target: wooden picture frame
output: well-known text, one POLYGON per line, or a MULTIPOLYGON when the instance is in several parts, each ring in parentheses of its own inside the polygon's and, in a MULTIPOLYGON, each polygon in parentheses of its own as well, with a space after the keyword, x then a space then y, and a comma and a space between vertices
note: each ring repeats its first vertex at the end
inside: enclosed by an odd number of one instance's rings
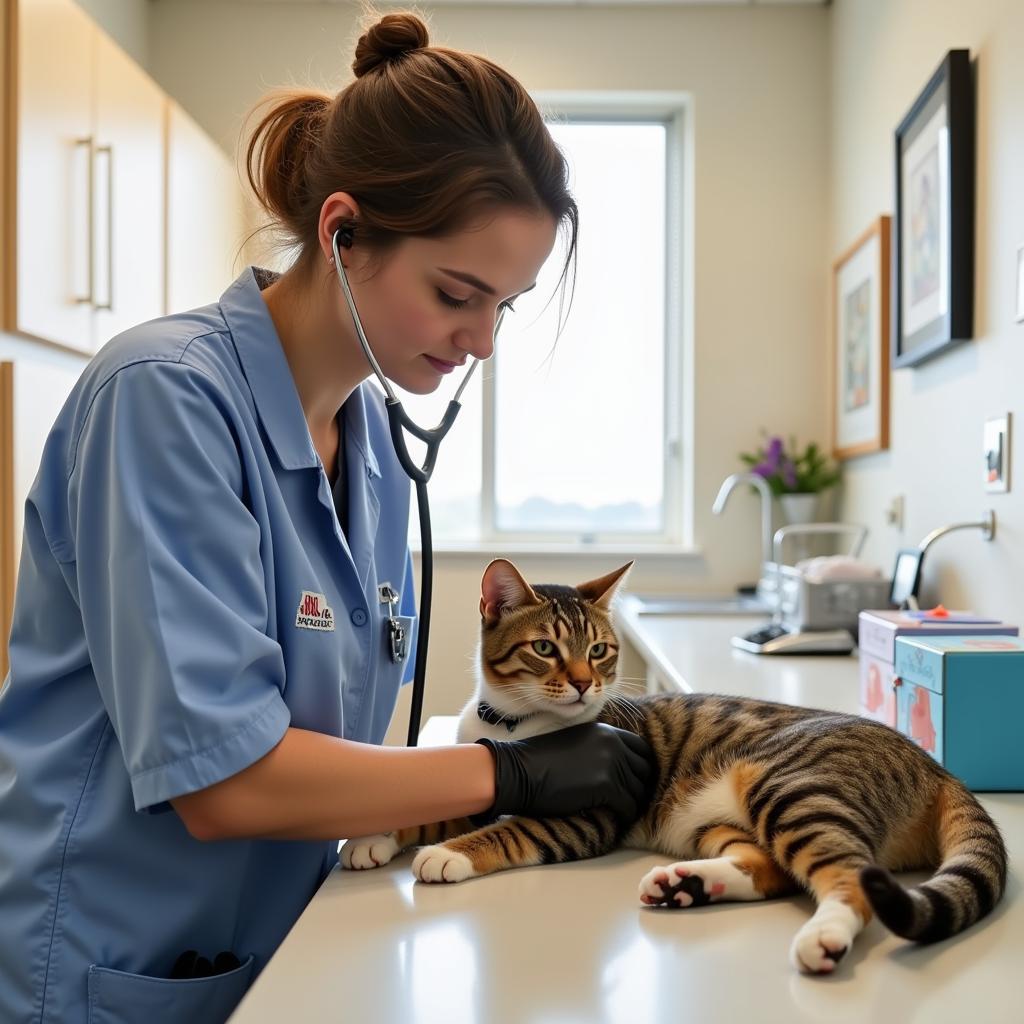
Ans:
POLYGON ((973 336, 973 308, 975 167, 975 113, 971 63, 967 49, 950 50, 895 132, 895 206, 893 224, 893 366, 898 367, 917 365, 973 336))
POLYGON ((832 452, 837 461, 889 448, 890 340, 890 262, 891 216, 881 214, 832 265, 832 338, 831 363, 833 421, 832 426, 832 452))

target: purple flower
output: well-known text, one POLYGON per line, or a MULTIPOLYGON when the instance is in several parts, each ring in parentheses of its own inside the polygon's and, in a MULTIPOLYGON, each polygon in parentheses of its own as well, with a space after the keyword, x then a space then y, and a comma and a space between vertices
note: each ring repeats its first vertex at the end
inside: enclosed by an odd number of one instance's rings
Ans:
POLYGON ((785 486, 793 490, 797 485, 797 474, 795 464, 789 459, 785 459, 782 464, 782 476, 785 486))
POLYGON ((762 475, 767 476, 778 472, 783 449, 783 440, 777 436, 770 439, 768 444, 764 452, 764 457, 761 465, 765 467, 768 471, 762 475))

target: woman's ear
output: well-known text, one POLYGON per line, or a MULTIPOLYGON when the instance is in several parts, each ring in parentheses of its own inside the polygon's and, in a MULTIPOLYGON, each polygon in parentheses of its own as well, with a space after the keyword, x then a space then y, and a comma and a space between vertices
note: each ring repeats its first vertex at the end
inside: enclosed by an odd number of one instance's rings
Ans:
POLYGON ((598 579, 579 584, 575 587, 587 601, 607 611, 620 585, 624 582, 629 571, 634 564, 633 560, 618 569, 598 579))
POLYGON ((481 584, 480 615, 485 624, 490 625, 498 620, 502 612, 528 605, 543 603, 511 562, 507 559, 499 558, 491 561, 484 571, 481 584))
MULTIPOLYGON (((340 228, 358 221, 359 206, 352 196, 344 192, 335 192, 326 198, 321 207, 318 229, 318 239, 325 261, 329 264, 333 256, 333 240, 335 232, 340 228)), ((349 260, 346 256, 345 267, 349 266, 349 260)), ((358 236, 358 229, 353 234, 358 236)), ((347 250, 342 246, 342 252, 347 250)))

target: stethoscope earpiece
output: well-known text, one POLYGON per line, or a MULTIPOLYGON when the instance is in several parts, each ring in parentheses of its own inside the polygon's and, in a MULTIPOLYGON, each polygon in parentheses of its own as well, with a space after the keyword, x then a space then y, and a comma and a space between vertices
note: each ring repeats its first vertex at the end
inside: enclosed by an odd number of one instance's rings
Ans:
POLYGON ((335 233, 335 241, 338 246, 346 249, 351 248, 354 242, 354 225, 350 224, 340 226, 335 233))

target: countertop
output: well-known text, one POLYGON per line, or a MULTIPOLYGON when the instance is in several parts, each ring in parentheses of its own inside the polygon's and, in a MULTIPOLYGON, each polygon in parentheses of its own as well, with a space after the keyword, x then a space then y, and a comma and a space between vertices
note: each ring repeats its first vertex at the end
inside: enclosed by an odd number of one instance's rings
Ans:
POLYGON ((752 696, 767 700, 858 714, 858 657, 840 654, 758 655, 729 646, 733 635, 747 633, 766 622, 768 616, 732 616, 643 614, 641 603, 627 598, 619 604, 616 625, 652 669, 676 688, 685 692, 712 692, 734 696, 752 696))
MULTIPOLYGON (((981 800, 1003 830, 1012 860, 1007 896, 991 916, 954 939, 929 947, 915 947, 872 922, 831 977, 800 976, 787 961, 791 939, 813 910, 807 896, 677 911, 640 906, 636 886, 645 871, 668 860, 655 853, 620 851, 591 861, 509 871, 449 886, 413 883, 410 850, 385 867, 368 872, 333 871, 231 1018, 232 1024, 280 1024, 281 1020, 371 1021, 375 1024, 582 1024, 586 1022, 732 1024, 736 1022, 908 1022, 988 1024, 1023 1020, 1017 973, 1024 944, 1024 906, 1013 865, 1024 856, 1024 794, 987 794, 981 800)), ((686 689, 742 694, 847 711, 857 710, 856 657, 758 656, 731 650, 727 638, 760 622, 759 618, 638 616, 619 618, 625 633, 661 676, 686 689)), ((456 719, 432 717, 421 736, 423 745, 452 742, 456 719)))

